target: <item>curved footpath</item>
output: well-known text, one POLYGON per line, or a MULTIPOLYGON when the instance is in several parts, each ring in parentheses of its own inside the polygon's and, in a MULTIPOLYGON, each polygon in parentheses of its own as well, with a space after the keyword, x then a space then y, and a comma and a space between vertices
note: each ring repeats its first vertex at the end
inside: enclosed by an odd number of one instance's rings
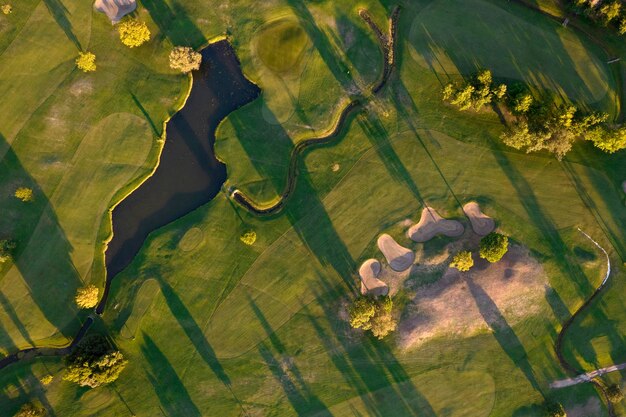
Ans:
MULTIPOLYGON (((341 111, 338 118, 330 132, 324 135, 301 140, 295 145, 290 154, 286 185, 283 191, 274 203, 266 204, 259 204, 235 187, 231 187, 228 191, 231 198, 254 215, 270 215, 280 212, 295 189, 297 181, 299 156, 307 149, 315 145, 321 145, 330 143, 341 133, 348 118, 351 113, 363 107, 362 98, 351 99, 341 111)), ((375 34, 383 54, 383 66, 380 78, 370 88, 371 94, 378 94, 386 84, 395 66, 395 53, 397 28, 400 6, 395 6, 389 18, 389 26, 388 35, 383 34, 382 30, 375 23, 366 9, 359 9, 359 16, 365 21, 375 34)))

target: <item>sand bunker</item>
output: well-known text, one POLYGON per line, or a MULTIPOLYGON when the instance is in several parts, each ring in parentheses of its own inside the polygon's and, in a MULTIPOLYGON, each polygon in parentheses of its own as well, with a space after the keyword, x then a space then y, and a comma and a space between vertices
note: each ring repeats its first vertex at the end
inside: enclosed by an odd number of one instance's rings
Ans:
POLYGON ((473 269, 463 277, 454 269, 449 268, 437 282, 417 289, 412 303, 407 307, 406 318, 401 321, 399 328, 399 345, 406 349, 418 346, 434 337, 468 337, 480 332, 501 330, 513 325, 527 316, 538 314, 546 307, 545 298, 546 291, 551 290, 547 283, 547 278, 540 264, 531 257, 528 249, 512 244, 510 250, 499 263, 491 264, 481 259, 477 260, 473 269))
POLYGON ((382 281, 377 278, 381 271, 381 265, 379 261, 375 259, 368 259, 363 263, 359 269, 359 275, 361 279, 361 294, 377 296, 382 295, 387 295, 389 290, 387 285, 382 281))
POLYGON ((475 202, 469 202, 463 206, 463 210, 470 220, 473 229, 476 234, 481 235, 486 235, 493 231, 495 227, 495 223, 493 219, 481 212, 479 204, 475 202))
POLYGON ((382 252, 391 268, 395 271, 401 272, 407 270, 412 265, 415 258, 415 255, 413 251, 400 245, 388 234, 382 234, 378 239, 377 244, 380 251, 382 252))
POLYGON ((420 220, 418 224, 412 226, 407 233, 410 239, 416 242, 425 242, 440 234, 450 237, 457 237, 463 234, 464 228, 462 224, 455 220, 450 220, 442 218, 435 210, 429 207, 425 207, 422 212, 420 220))
POLYGON ((124 16, 134 11, 137 5, 135 0, 95 0, 94 7, 97 11, 101 12, 106 14, 111 21, 112 25, 118 23, 122 18, 124 16))

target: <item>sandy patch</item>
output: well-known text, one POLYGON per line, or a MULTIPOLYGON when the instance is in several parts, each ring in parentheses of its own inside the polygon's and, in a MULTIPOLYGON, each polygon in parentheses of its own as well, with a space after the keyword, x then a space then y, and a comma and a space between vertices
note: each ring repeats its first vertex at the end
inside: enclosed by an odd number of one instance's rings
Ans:
POLYGON ((499 263, 491 264, 481 259, 476 259, 474 268, 468 273, 459 273, 456 269, 448 268, 437 282, 417 289, 413 301, 408 308, 406 317, 399 325, 399 343, 404 349, 418 346, 431 338, 443 336, 468 337, 480 332, 501 330, 513 325, 526 316, 537 314, 541 311, 547 283, 547 278, 540 264, 531 257, 528 249, 512 244, 510 250, 499 263))
POLYGON ((331 167, 332 172, 338 172, 340 169, 340 164, 336 163, 334 163, 331 167))
POLYGON ((93 92, 93 83, 91 79, 83 78, 71 84, 69 88, 69 92, 74 96, 79 96, 93 92))
POLYGON ((566 413, 568 417, 599 417, 604 415, 601 408, 600 400, 596 397, 590 397, 585 404, 577 404, 573 406, 566 408, 566 413))
POLYGON ((422 212, 419 223, 411 227, 407 233, 409 238, 416 242, 425 242, 440 234, 450 237, 457 237, 462 235, 464 231, 463 225, 459 222, 455 220, 450 220, 442 218, 433 208, 425 207, 422 212))
POLYGON ((118 23, 122 18, 124 16, 134 11, 137 7, 136 0, 96 0, 94 4, 94 8, 98 11, 106 14, 109 19, 110 19, 112 24, 118 23))
POLYGON ((388 234, 382 234, 378 239, 377 244, 379 249, 385 257, 388 263, 393 270, 400 272, 407 270, 412 265, 415 258, 415 255, 413 251, 400 245, 388 234))
POLYGON ((468 217, 471 223, 473 229, 476 234, 484 236, 488 234, 493 231, 495 227, 495 223, 493 219, 483 213, 482 212, 478 203, 474 202, 469 202, 463 206, 463 210, 468 217))
POLYGON ((361 279, 361 294, 366 295, 372 295, 376 296, 381 295, 386 295, 389 291, 388 286, 382 281, 377 278, 381 271, 381 265, 379 261, 375 259, 368 259, 363 263, 359 269, 359 275, 361 279))

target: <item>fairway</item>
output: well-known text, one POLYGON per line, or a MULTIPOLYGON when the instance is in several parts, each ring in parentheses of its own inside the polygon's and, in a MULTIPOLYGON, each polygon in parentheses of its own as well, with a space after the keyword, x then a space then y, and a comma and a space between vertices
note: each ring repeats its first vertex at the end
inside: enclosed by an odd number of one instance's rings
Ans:
MULTIPOLYGON (((14 0, 12 14, 0 14, 0 181, 0 239, 16 239, 15 262, 0 263, 0 359, 30 346, 61 347, 71 342, 87 317, 95 318, 88 334, 104 334, 129 363, 114 383, 90 389, 62 379, 67 371, 62 356, 28 358, 0 370, 0 409, 10 417, 26 402, 38 403, 54 416, 187 416, 309 416, 542 417, 547 400, 562 404, 570 417, 588 410, 609 417, 604 399, 592 383, 552 389, 550 383, 570 376, 554 350, 564 323, 581 308, 606 277, 606 256, 582 231, 606 250, 613 268, 606 289, 569 325, 560 352, 577 373, 626 361, 626 310, 623 298, 626 252, 626 193, 626 150, 607 155, 580 138, 562 161, 545 152, 528 154, 505 146, 500 138, 512 116, 494 105, 464 112, 441 100, 443 86, 489 68, 496 83, 523 83, 539 95, 609 113, 615 124, 622 120, 624 39, 571 14, 559 1, 436 0, 351 2, 276 0, 226 0, 219 4, 194 0, 140 0, 133 17, 147 23, 151 40, 135 49, 124 46, 111 22, 88 2, 14 0), (116 226, 132 231, 110 215, 114 205, 137 200, 151 209, 155 219, 165 219, 165 205, 178 213, 151 230, 133 261, 114 277, 103 313, 78 309, 74 301, 77 288, 91 284, 104 289, 107 245, 116 226), (389 288, 397 330, 381 340, 351 324, 350 307, 361 291, 360 265, 372 258, 380 264, 379 279, 389 288), (169 53, 175 45, 200 49, 218 38, 233 48, 231 68, 223 61, 207 63, 190 77, 169 68, 169 53), (212 200, 192 186, 202 175, 214 180, 205 168, 215 130, 214 155, 225 165, 226 181, 212 200), (493 230, 508 236, 508 254, 493 266, 479 256, 480 238, 493 230), (391 74, 379 92, 371 90, 383 72, 390 14, 400 6, 391 74), (157 166, 169 185, 168 193, 140 194, 157 166), (97 71, 85 74, 74 66, 79 50, 96 54, 97 71), (472 251, 472 272, 460 272, 449 266, 455 254, 472 251), (242 106, 219 107, 240 97, 245 83, 254 92, 242 106), (190 150, 185 158, 162 154, 164 143, 190 150), (14 196, 18 187, 32 188, 34 201, 24 203, 14 196), (240 84, 226 85, 232 68, 244 74, 240 84), (441 216, 441 230, 419 228, 441 216), (180 111, 190 96, 199 111, 180 111), (280 203, 274 211, 259 214, 254 208, 280 203), (365 8, 381 33, 358 14, 365 8), (202 81, 204 96, 187 94, 202 81), (191 191, 204 203, 187 206, 191 191), (235 190, 257 205, 242 205, 235 190), (241 237, 254 231, 254 243, 241 237), (609 56, 623 60, 607 65, 609 56), (350 102, 355 108, 341 116, 350 102)), ((131 213, 127 224, 147 225, 146 219, 131 213)), ((610 374, 605 381, 623 384, 621 374, 610 374)), ((618 416, 626 411, 624 400, 614 405, 618 416)))

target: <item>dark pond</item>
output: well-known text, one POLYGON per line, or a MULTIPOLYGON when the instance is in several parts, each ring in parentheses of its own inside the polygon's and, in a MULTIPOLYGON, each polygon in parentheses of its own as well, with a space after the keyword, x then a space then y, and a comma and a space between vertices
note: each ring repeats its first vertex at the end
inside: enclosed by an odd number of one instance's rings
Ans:
POLYGON ((154 174, 115 208, 112 214, 113 238, 109 244, 106 253, 107 280, 104 294, 96 310, 98 314, 102 313, 106 304, 111 280, 121 271, 129 265, 141 248, 149 233, 179 218, 210 201, 219 191, 226 178, 226 167, 215 158, 213 150, 216 129, 221 120, 234 110, 254 100, 261 91, 243 76, 238 59, 227 40, 212 43, 202 51, 203 61, 200 69, 193 72, 193 84, 190 95, 184 107, 170 119, 166 128, 166 140, 159 165, 154 174))

